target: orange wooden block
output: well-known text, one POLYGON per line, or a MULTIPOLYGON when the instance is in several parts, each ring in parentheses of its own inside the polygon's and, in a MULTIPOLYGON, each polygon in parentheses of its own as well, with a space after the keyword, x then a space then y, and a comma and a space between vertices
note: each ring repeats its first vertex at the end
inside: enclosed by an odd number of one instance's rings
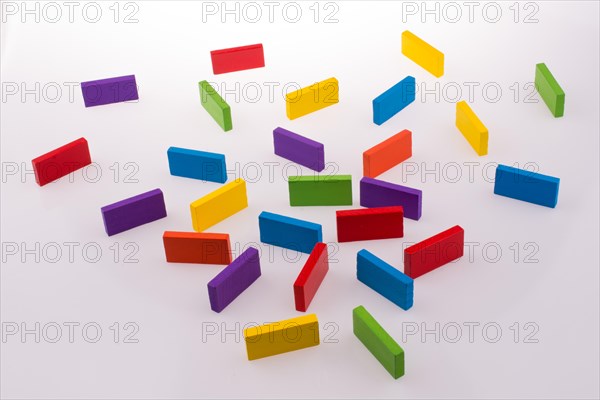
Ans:
POLYGON ((215 233, 181 232, 165 231, 163 235, 163 240, 167 262, 184 263, 215 264, 222 264, 227 265, 231 263, 231 257, 230 240, 228 234, 215 233))
POLYGON ((409 130, 403 130, 395 135, 367 150, 363 154, 363 174, 365 177, 374 178, 409 158, 412 156, 412 132, 409 130))

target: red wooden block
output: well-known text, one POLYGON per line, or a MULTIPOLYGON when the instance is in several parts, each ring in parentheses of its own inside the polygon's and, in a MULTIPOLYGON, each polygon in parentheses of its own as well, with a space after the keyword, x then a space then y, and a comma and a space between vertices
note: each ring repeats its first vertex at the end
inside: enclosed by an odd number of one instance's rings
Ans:
POLYGON ((85 166, 91 164, 91 157, 89 151, 88 142, 84 137, 76 140, 47 153, 32 160, 32 163, 36 181, 41 187, 85 166))
POLYGON ((463 256, 464 252, 464 229, 457 225, 414 245, 409 247, 404 250, 404 273, 414 279, 448 263, 463 256))
POLYGON ((184 263, 215 264, 227 265, 231 263, 231 252, 229 235, 218 233, 181 232, 165 231, 163 235, 163 240, 166 258, 167 262, 184 263))
POLYGON ((338 242, 344 242, 393 238, 398 238, 403 237, 403 206, 390 206, 388 207, 381 207, 339 211, 336 211, 337 232, 338 242))
POLYGON ((319 241, 314 247, 306 263, 297 278, 294 284, 294 293, 296 310, 305 312, 310 304, 329 269, 328 262, 328 256, 327 245, 319 241))
POLYGON ((265 66, 263 46, 262 44, 257 44, 245 46, 211 51, 211 57, 214 75, 237 71, 263 67, 265 66))

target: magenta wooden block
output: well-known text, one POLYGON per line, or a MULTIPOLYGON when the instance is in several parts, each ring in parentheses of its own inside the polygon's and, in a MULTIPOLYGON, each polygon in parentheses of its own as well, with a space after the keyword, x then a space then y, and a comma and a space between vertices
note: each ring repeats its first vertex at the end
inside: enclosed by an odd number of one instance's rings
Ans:
POLYGON ((324 145, 320 143, 282 128, 278 127, 273 132, 275 154, 282 157, 311 169, 320 172, 325 168, 324 153, 324 145))
POLYGON ((81 86, 85 107, 90 107, 108 104, 135 100, 139 100, 135 75, 124 76, 111 78, 85 82, 81 82, 81 86))
POLYGON ((421 190, 416 189, 371 178, 363 177, 360 182, 360 205, 364 207, 375 207, 402 206, 404 210, 404 217, 415 220, 419 220, 421 216, 422 204, 422 194, 421 190))
POLYGON ((102 215, 106 232, 110 236, 165 217, 167 216, 163 193, 160 189, 156 189, 100 208, 102 215))

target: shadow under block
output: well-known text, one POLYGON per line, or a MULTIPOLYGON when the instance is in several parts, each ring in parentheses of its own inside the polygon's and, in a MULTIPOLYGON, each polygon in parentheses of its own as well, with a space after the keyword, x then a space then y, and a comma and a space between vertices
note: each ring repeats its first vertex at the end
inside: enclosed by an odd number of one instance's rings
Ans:
POLYGON ((322 171, 325 167, 324 154, 324 145, 320 143, 279 127, 273 131, 274 147, 275 154, 286 159, 304 166, 318 172, 322 171))
POLYGON ((465 101, 456 102, 456 126, 478 155, 483 156, 488 154, 488 130, 465 101))
POLYGON ((415 100, 416 92, 416 83, 415 78, 411 76, 407 76, 407 77, 377 97, 372 101, 373 115, 373 122, 379 126, 391 118, 415 100))
POLYGON ((216 50, 210 52, 213 71, 215 75, 237 71, 245 70, 264 67, 265 65, 263 46, 262 44, 253 44, 255 45, 250 45, 224 49, 216 50))
POLYGON ((288 177, 288 186, 291 206, 321 206, 344 205, 352 205, 352 180, 351 175, 326 175, 322 176, 316 175, 308 175, 306 176, 292 176, 288 177))
POLYGON ((124 76, 111 78, 85 82, 81 82, 81 86, 85 107, 90 107, 128 101, 139 100, 135 75, 124 76))
POLYGON ((357 279, 404 310, 408 310, 413 306, 414 288, 414 280, 368 251, 363 249, 357 253, 357 279))
POLYGON ((86 166, 92 163, 87 140, 83 137, 76 140, 40 156, 32 160, 32 165, 36 181, 39 186, 43 186, 86 166))
POLYGON ((294 292, 295 306, 297 311, 305 312, 309 306, 329 269, 327 245, 320 242, 315 245, 309 257, 293 285, 294 292))
POLYGON ((402 33, 402 53, 407 57, 420 66, 436 77, 441 77, 444 73, 444 54, 414 34, 407 30, 402 33))
POLYGON ((165 231, 163 235, 163 241, 166 259, 167 262, 176 263, 215 264, 223 265, 227 265, 231 263, 231 258, 230 239, 228 234, 214 233, 182 232, 165 231))
POLYGON ((353 311, 353 331, 355 335, 371 353, 392 376, 397 379, 404 375, 405 367, 404 351, 401 347, 381 326, 363 306, 358 306, 353 311))
POLYGON ((195 201, 190 204, 193 229, 198 232, 202 231, 240 211, 248 206, 246 187, 246 183, 243 179, 239 178, 195 201))
POLYGON ((464 229, 457 225, 447 230, 433 236, 423 241, 409 247, 404 250, 404 273, 414 279, 431 271, 455 260, 463 256, 464 252, 464 229))
POLYGON ((412 156, 412 132, 409 130, 403 130, 364 152, 363 153, 363 176, 371 178, 375 178, 379 175, 404 161, 412 156))
POLYGON ((336 211, 337 242, 344 242, 385 239, 392 238, 399 238, 403 237, 403 210, 402 206, 392 206, 388 207, 381 207, 350 210, 336 211))
POLYGON ((289 249, 298 251, 304 253, 311 253, 314 247, 317 243, 322 242, 322 225, 268 212, 262 212, 259 216, 260 241, 264 243, 289 249))
POLYGON ((402 206, 404 213, 404 217, 418 221, 421 217, 422 205, 422 191, 420 190, 407 187, 372 178, 363 177, 360 182, 360 205, 369 208, 377 207, 402 206))
POLYGON ((246 345, 247 355, 249 360, 254 360, 279 354, 315 346, 320 344, 319 330, 319 326, 316 314, 310 314, 294 318, 277 322, 246 328, 244 331, 244 338, 246 345))
POLYGON ((105 206, 101 208, 102 215, 106 233, 111 236, 119 233, 162 218, 167 216, 163 193, 160 189, 155 189, 148 192, 105 206))
POLYGON ((558 198, 560 179, 558 178, 504 165, 498 164, 496 171, 494 189, 494 194, 500 195, 527 202, 552 208, 556 208, 558 198))
POLYGON ((286 114, 288 119, 292 120, 332 105, 339 102, 339 87, 337 78, 330 78, 312 85, 287 94, 285 99, 286 101, 286 114))
POLYGON ((554 117, 561 117, 564 115, 565 93, 550 71, 544 63, 536 64, 535 81, 535 87, 539 94, 550 110, 554 117))
POLYGON ((207 81, 201 81, 199 84, 201 103, 204 108, 224 131, 228 131, 232 129, 232 125, 231 108, 225 101, 207 81))
POLYGON ((226 162, 224 154, 213 153, 189 149, 174 147, 170 147, 167 152, 170 174, 176 176, 220 183, 225 183, 227 180, 226 162))

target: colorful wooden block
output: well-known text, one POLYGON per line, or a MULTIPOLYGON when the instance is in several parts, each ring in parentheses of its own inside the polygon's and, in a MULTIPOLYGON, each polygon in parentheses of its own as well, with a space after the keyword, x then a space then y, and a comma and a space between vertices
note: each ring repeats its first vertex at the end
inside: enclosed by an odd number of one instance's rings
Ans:
POLYGON ((392 206, 390 207, 382 207, 350 210, 336 211, 337 238, 338 242, 345 242, 397 238, 403 237, 403 208, 400 206, 392 206))
POLYGON ((202 231, 240 211, 248 206, 246 183, 243 179, 239 178, 204 196, 190 204, 193 229, 198 232, 202 231))
POLYGON ((262 212, 259 216, 259 222, 260 238, 261 242, 305 253, 310 253, 316 244, 322 241, 322 225, 268 212, 262 212))
POLYGON ((85 82, 81 82, 81 86, 85 107, 90 107, 128 101, 139 100, 135 75, 124 76, 111 78, 85 82))
POLYGON ((355 335, 371 353, 392 376, 397 379, 404 375, 405 369, 405 364, 404 351, 400 346, 381 326, 363 306, 358 306, 353 311, 353 331, 355 335))
POLYGON ((372 101, 373 113, 373 122, 379 126, 391 118, 410 104, 415 101, 416 91, 416 83, 415 78, 411 76, 408 76, 381 94, 372 101))
POLYGON ((536 64, 535 81, 535 87, 539 94, 550 110, 554 117, 561 117, 564 115, 565 93, 554 77, 553 75, 544 63, 536 64))
POLYGON ((214 75, 238 71, 265 67, 264 53, 262 44, 255 44, 253 45, 249 45, 212 51, 210 52, 213 71, 214 75))
POLYGON ((464 229, 457 225, 447 230, 433 236, 423 241, 409 247, 404 250, 404 273, 414 279, 431 271, 455 260, 463 256, 464 252, 464 229))
POLYGON ((488 151, 488 130, 465 101, 456 102, 456 126, 462 134, 479 156, 487 155, 488 151))
POLYGON ((220 312, 224 309, 261 276, 260 259, 258 250, 254 247, 250 247, 245 251, 224 269, 207 284, 211 309, 216 312, 220 312))
POLYGON ((351 175, 327 175, 323 176, 315 175, 309 176, 290 176, 288 179, 288 186, 291 206, 321 206, 344 205, 352 205, 352 180, 351 175))
POLYGON ((500 164, 496 170, 494 189, 494 194, 500 195, 527 202, 552 208, 556 208, 558 198, 560 179, 558 178, 504 165, 500 164))
POLYGON ((170 147, 167 152, 169 168, 171 175, 195 179, 220 183, 225 183, 227 180, 227 173, 225 155, 223 154, 213 153, 189 149, 174 147, 170 147))
POLYGON ((202 106, 224 131, 228 131, 232 129, 232 123, 231 108, 227 103, 206 80, 199 82, 200 96, 202 106))
POLYGON ((35 179, 39 186, 43 186, 86 166, 92 163, 87 140, 83 137, 76 140, 40 156, 32 160, 32 163, 35 179))
POLYGON ((422 191, 417 189, 395 184, 373 178, 363 177, 360 182, 360 205, 369 208, 377 207, 402 206, 404 213, 404 217, 415 220, 421 219, 422 203, 422 191))
POLYGON ((363 152, 363 174, 365 177, 374 178, 404 161, 412 156, 412 132, 409 130, 403 130, 373 147, 363 152))
POLYGON ((296 311, 305 312, 310 304, 322 282, 329 269, 327 245, 320 242, 315 245, 309 257, 293 285, 296 311))
POLYGON ((274 150, 275 154, 289 160, 319 172, 325 168, 324 153, 324 145, 320 143, 279 127, 273 131, 274 145, 274 150))
POLYGON ((246 345, 247 355, 249 360, 254 360, 279 354, 315 346, 320 344, 319 330, 319 326, 317 318, 315 314, 310 314, 277 322, 251 327, 244 329, 244 337, 246 345))
POLYGON ((215 264, 227 265, 231 263, 231 258, 230 239, 228 234, 214 233, 182 232, 166 231, 163 234, 163 241, 165 252, 167 262, 178 263, 215 264))
POLYGON ((167 216, 163 193, 160 189, 155 189, 148 192, 102 207, 101 210, 106 233, 111 236, 165 217, 167 216))
POLYGON ((441 77, 444 73, 444 54, 423 40, 407 30, 402 33, 402 53, 407 57, 420 66, 436 77, 441 77))
POLYGON ((286 97, 286 114, 288 119, 292 120, 335 104, 339 102, 339 86, 336 78, 330 78, 312 85, 287 94, 286 97))

